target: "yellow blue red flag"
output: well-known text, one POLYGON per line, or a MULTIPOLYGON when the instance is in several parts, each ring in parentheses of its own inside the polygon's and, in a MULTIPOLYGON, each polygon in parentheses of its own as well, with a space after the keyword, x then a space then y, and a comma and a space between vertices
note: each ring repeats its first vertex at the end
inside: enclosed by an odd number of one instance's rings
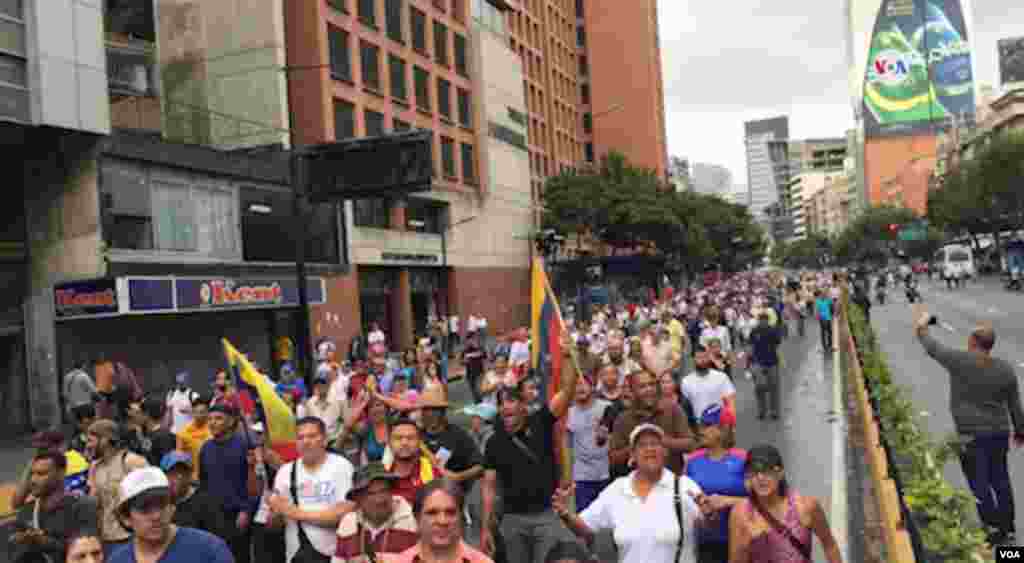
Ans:
POLYGON ((229 366, 239 389, 248 391, 250 395, 257 398, 256 417, 264 423, 266 444, 287 460, 294 460, 297 456, 295 445, 297 435, 294 414, 281 397, 277 394, 274 384, 266 376, 255 369, 245 355, 240 352, 226 339, 222 339, 223 348, 229 366))
POLYGON ((533 260, 531 291, 531 316, 532 320, 531 333, 531 366, 536 374, 544 374, 548 400, 558 391, 560 383, 562 353, 560 349, 561 339, 561 319, 557 303, 553 295, 541 257, 533 260))

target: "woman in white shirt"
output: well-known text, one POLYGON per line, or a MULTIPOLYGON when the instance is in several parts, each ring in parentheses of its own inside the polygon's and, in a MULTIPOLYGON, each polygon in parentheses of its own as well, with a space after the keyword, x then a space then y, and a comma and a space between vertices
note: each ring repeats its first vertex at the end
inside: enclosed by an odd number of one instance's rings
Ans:
POLYGON ((664 444, 664 430, 653 424, 645 423, 636 427, 629 436, 635 470, 628 476, 619 478, 603 490, 596 500, 580 514, 571 513, 568 508, 572 487, 560 489, 554 494, 553 507, 569 528, 578 536, 592 543, 597 531, 611 530, 620 555, 620 563, 697 563, 697 543, 696 524, 703 521, 702 511, 710 511, 710 507, 698 485, 687 476, 678 477, 665 467, 668 451, 664 444), (678 494, 678 510, 676 504, 678 494))

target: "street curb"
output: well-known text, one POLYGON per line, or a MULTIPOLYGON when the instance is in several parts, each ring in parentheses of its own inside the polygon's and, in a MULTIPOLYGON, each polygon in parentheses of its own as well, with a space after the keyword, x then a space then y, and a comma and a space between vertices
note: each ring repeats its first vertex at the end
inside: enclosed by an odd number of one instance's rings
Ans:
POLYGON ((915 559, 909 534, 904 525, 894 481, 889 477, 888 460, 879 440, 879 428, 868 398, 862 369, 846 313, 844 310, 842 316, 845 333, 843 340, 843 352, 848 354, 849 375, 854 379, 857 409, 863 431, 864 448, 866 452, 870 468, 870 475, 876 495, 884 541, 889 563, 915 563, 915 559))
POLYGON ((843 561, 850 561, 849 554, 848 486, 846 456, 847 445, 845 435, 846 410, 843 398, 843 379, 841 369, 841 350, 838 343, 840 331, 839 319, 833 315, 832 331, 833 359, 832 409, 834 417, 832 424, 833 455, 832 466, 831 521, 843 561))

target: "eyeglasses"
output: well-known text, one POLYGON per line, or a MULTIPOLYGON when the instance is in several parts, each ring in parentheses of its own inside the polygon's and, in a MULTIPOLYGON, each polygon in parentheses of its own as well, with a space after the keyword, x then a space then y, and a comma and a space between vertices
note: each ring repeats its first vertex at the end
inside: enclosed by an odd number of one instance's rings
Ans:
POLYGON ((769 478, 777 478, 782 472, 782 467, 778 466, 757 465, 749 468, 745 471, 748 478, 762 477, 769 478))

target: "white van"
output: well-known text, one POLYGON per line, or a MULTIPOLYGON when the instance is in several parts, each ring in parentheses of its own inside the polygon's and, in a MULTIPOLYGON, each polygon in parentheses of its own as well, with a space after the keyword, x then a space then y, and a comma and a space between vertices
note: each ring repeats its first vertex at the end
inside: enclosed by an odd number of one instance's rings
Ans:
POLYGON ((972 249, 967 245, 952 244, 941 249, 935 254, 933 264, 938 268, 938 272, 945 278, 965 279, 975 277, 977 272, 975 265, 972 249))

